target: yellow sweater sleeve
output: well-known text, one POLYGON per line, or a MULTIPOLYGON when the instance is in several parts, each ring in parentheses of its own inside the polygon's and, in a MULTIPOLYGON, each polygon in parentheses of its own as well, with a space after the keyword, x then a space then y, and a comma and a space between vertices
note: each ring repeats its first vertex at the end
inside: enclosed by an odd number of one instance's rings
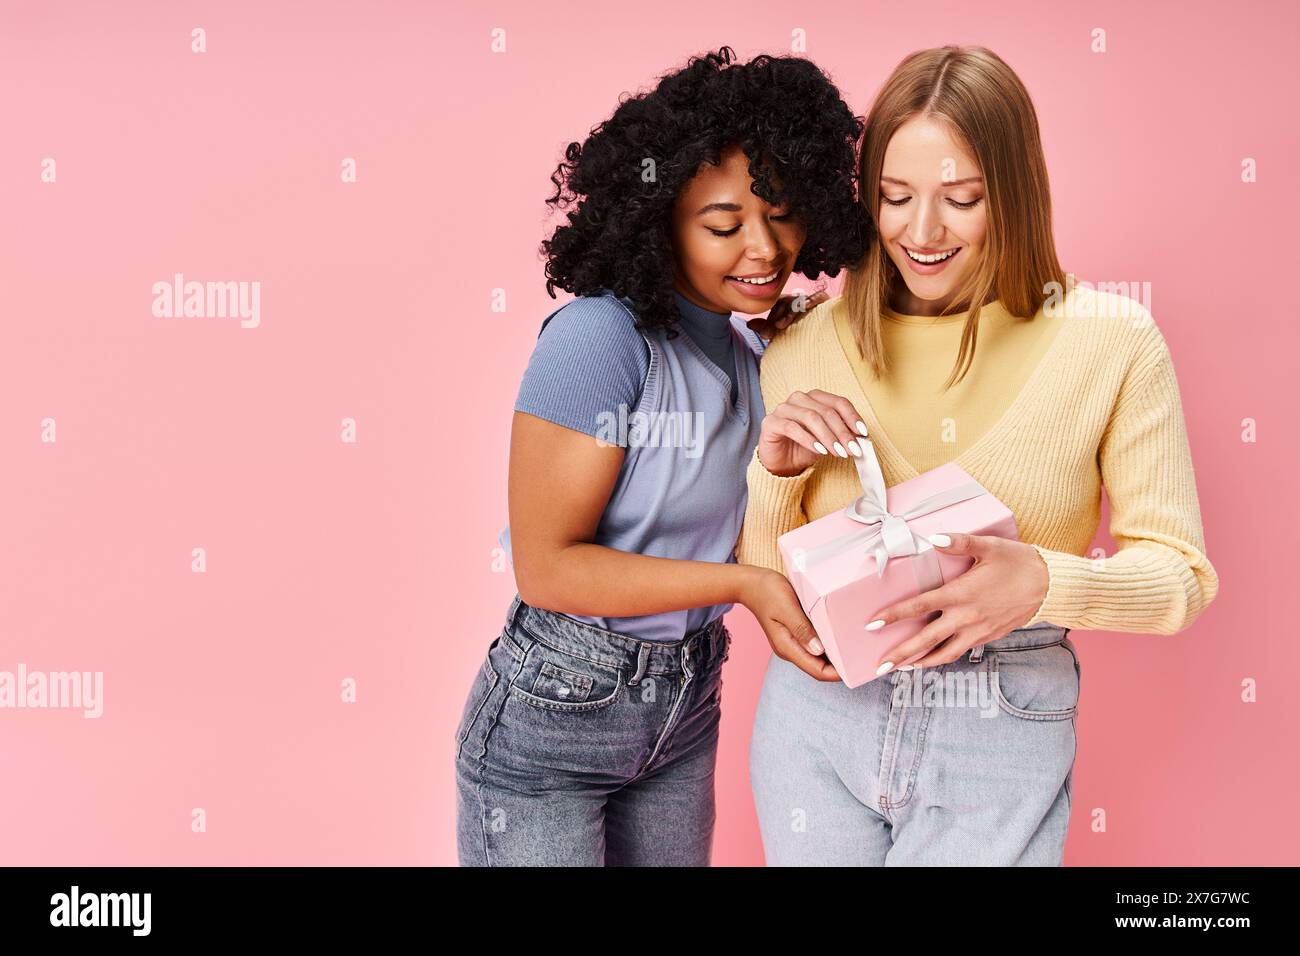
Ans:
MULTIPOLYGON (((750 459, 747 471, 748 496, 745 515, 736 549, 738 563, 761 566, 784 573, 784 564, 777 545, 777 537, 808 522, 803 505, 803 492, 814 466, 810 466, 798 475, 783 477, 773 475, 760 462, 757 447, 750 459)), ((761 363, 760 385, 766 409, 770 411, 788 398, 790 391, 779 378, 777 362, 772 360, 770 346, 761 363)))
POLYGON ((1148 318, 1139 352, 1125 379, 1097 455, 1110 507, 1110 531, 1118 550, 1112 557, 1094 559, 1034 546, 1048 566, 1050 585, 1041 607, 1025 626, 1045 620, 1069 628, 1163 634, 1175 634, 1191 625, 1218 592, 1218 575, 1206 556, 1201 516, 1179 389, 1168 348, 1156 325, 1148 318))

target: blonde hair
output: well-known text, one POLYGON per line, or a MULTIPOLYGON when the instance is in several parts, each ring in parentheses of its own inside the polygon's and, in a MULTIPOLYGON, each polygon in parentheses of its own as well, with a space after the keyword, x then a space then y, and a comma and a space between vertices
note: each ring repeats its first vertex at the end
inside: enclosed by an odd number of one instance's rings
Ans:
MULTIPOLYGON (((985 182, 989 226, 983 259, 941 314, 969 301, 958 358, 944 390, 964 377, 973 360, 980 307, 996 297, 1011 314, 1027 319, 1037 315, 1055 283, 1057 292, 1068 291, 1071 283, 1059 263, 1052 234, 1048 178, 1034 106, 1022 82, 1003 60, 986 48, 946 46, 912 53, 899 64, 878 94, 867 119, 859 161, 859 199, 874 224, 879 224, 881 176, 886 148, 897 129, 914 116, 929 117, 945 122, 974 154, 985 182)), ((847 270, 841 307, 847 308, 860 353, 878 378, 888 369, 881 333, 881 313, 887 305, 893 282, 904 281, 876 234, 861 262, 847 270)))

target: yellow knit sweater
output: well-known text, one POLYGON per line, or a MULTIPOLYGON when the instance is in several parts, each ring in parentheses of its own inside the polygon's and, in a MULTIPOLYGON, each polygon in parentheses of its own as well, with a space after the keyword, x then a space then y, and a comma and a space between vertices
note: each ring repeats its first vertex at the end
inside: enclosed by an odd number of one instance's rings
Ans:
MULTIPOLYGON (((1041 312, 1030 321, 1059 324, 1041 334, 1020 334, 1009 347, 996 348, 1005 311, 996 302, 982 310, 975 364, 967 374, 1013 383, 1018 392, 1011 401, 997 389, 969 389, 963 421, 980 423, 974 439, 948 444, 949 456, 1014 512, 1021 540, 1035 547, 1048 566, 1050 585, 1040 608, 1024 626, 1044 621, 1075 629, 1171 634, 1187 628, 1216 596, 1219 578, 1206 555, 1199 504, 1178 386, 1168 348, 1149 312, 1131 299, 1081 286, 1068 293, 1062 316, 1041 312), (1084 556, 1098 529, 1103 484, 1110 504, 1110 532, 1119 550, 1113 556, 1084 556)), ((846 351, 835 318, 843 299, 829 299, 775 338, 760 363, 762 392, 769 411, 794 392, 818 388, 848 398, 862 415, 889 487, 920 474, 890 439, 862 386, 872 379, 855 347, 846 351)), ((784 571, 776 540, 783 533, 846 506, 862 492, 851 460, 827 455, 798 475, 778 478, 765 469, 755 453, 748 467, 748 505, 736 553, 738 561, 784 571)), ((887 416, 898 433, 929 437, 945 417, 944 397, 932 385, 946 380, 956 358, 955 348, 920 357, 890 352, 891 370, 912 369, 908 379, 881 383, 879 393, 895 397, 887 416)), ((928 469, 944 463, 928 453, 937 446, 913 441, 911 455, 928 469)), ((892 341, 893 349, 925 343, 916 337, 892 341)))

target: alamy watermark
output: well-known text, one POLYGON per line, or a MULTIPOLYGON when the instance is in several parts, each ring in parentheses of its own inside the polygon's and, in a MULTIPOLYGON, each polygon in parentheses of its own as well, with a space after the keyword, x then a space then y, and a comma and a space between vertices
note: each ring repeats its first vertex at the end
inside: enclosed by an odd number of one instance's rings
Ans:
POLYGON ((702 452, 703 413, 682 411, 646 412, 629 413, 627 403, 620 403, 617 410, 601 412, 597 416, 597 442, 602 446, 635 447, 660 447, 683 448, 687 458, 699 458, 702 452))
POLYGON ((260 324, 260 281, 186 281, 182 273, 176 273, 170 282, 164 280, 153 283, 152 315, 161 318, 217 318, 238 317, 242 328, 257 328, 260 324))
POLYGON ((151 931, 151 892, 94 893, 82 891, 75 883, 67 893, 54 893, 50 899, 51 910, 49 920, 52 927, 115 927, 130 928, 133 936, 148 936, 151 931))
POLYGON ((1091 282, 1084 280, 1076 280, 1073 288, 1082 294, 1070 295, 1058 282, 1050 281, 1044 285, 1043 292, 1046 297, 1042 309, 1047 317, 1076 317, 1093 318, 1097 317, 1128 318, 1139 324, 1151 321, 1151 281, 1113 281, 1091 282))
POLYGON ((25 664, 20 663, 16 672, 0 671, 0 709, 82 709, 84 718, 99 718, 103 710, 103 672, 54 672, 28 671, 25 664))
POLYGON ((973 707, 979 709, 981 718, 994 717, 1000 712, 989 669, 981 668, 970 670, 946 670, 935 668, 919 668, 912 671, 900 672, 892 692, 894 705, 923 707, 973 707))

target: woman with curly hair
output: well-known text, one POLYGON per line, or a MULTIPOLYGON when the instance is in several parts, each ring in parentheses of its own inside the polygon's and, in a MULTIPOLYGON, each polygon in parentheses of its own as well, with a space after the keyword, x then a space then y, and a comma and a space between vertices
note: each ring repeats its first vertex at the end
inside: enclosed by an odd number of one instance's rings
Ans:
POLYGON ((835 678, 786 578, 773 570, 738 565, 734 552, 746 501, 745 469, 758 440, 763 411, 757 364, 765 332, 783 324, 777 305, 790 275, 834 275, 865 252, 869 224, 855 197, 855 146, 863 127, 819 68, 801 58, 760 56, 742 65, 727 46, 661 78, 654 90, 627 99, 580 144, 572 142, 554 176, 551 204, 567 216, 543 246, 549 295, 558 287, 578 297, 546 317, 516 400, 510 452, 509 519, 502 541, 512 555, 518 592, 471 688, 457 733, 458 849, 462 865, 708 865, 715 817, 713 784, 723 663, 731 640, 721 618, 737 602, 752 610, 777 655, 820 680, 835 678), (733 313, 770 314, 745 326, 733 313))

